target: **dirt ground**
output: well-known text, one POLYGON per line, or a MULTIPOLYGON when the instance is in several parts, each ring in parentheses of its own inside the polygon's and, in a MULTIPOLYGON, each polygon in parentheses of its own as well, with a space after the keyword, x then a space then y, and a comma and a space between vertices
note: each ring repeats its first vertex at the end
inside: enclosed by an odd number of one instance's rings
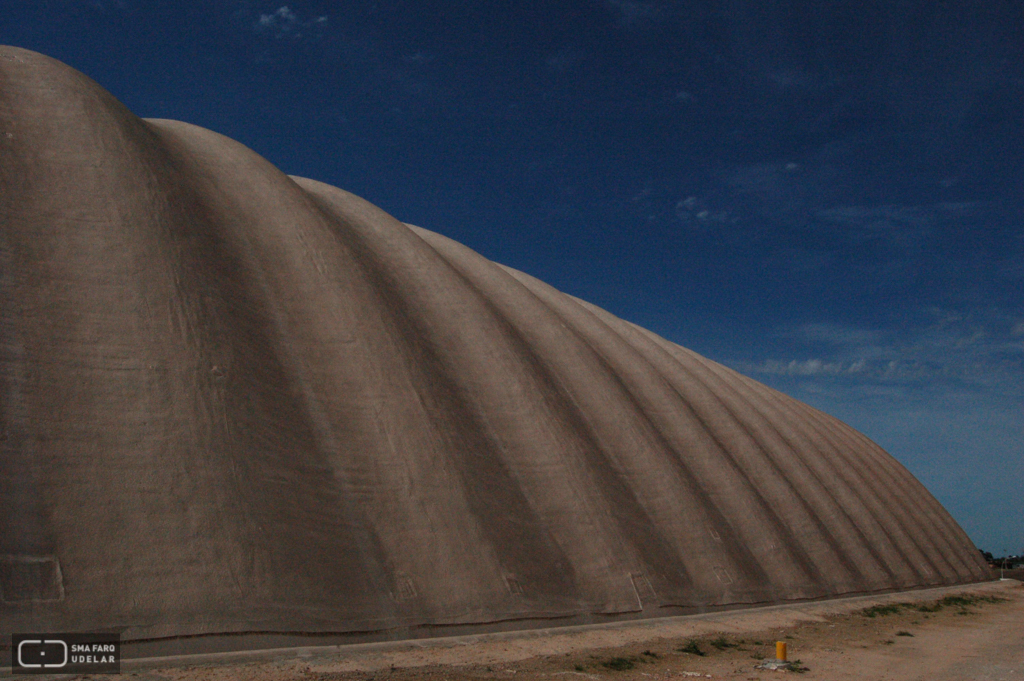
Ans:
POLYGON ((835 681, 859 680, 998 681, 1024 679, 1024 585, 1014 580, 972 586, 775 607, 691 617, 408 642, 306 649, 269 653, 228 655, 124 662, 123 673, 139 681, 225 681, 232 678, 260 681, 555 681, 656 681, 687 678, 770 679, 793 673, 757 669, 756 665, 775 656, 775 641, 786 641, 791 662, 798 660, 802 678, 835 681))

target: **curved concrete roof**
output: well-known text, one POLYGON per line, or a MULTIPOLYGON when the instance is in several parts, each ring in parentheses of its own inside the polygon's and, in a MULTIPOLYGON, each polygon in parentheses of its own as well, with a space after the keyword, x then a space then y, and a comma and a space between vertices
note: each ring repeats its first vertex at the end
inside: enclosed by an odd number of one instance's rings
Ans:
POLYGON ((376 632, 399 637, 446 624, 482 628, 494 622, 639 616, 975 581, 988 577, 979 554, 951 517, 905 469, 866 437, 823 413, 430 231, 408 226, 348 192, 310 180, 288 177, 247 148, 207 130, 174 121, 139 119, 87 77, 45 56, 6 46, 0 49, 0 376, 3 402, 0 469, 0 632, 115 628, 127 639, 233 632, 376 632))

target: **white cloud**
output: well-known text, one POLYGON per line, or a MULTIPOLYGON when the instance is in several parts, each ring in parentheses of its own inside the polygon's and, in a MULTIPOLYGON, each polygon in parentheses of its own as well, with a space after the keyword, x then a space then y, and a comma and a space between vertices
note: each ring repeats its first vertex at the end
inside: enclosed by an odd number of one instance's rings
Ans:
POLYGON ((304 37, 316 38, 320 36, 328 21, 327 16, 322 15, 309 18, 303 18, 298 15, 288 6, 281 6, 274 12, 267 14, 260 14, 254 25, 255 31, 271 35, 276 38, 285 38, 300 39, 304 37))
POLYGON ((259 25, 267 27, 277 25, 286 25, 293 24, 296 20, 294 13, 286 6, 282 6, 275 12, 271 14, 261 14, 259 21, 259 25))
POLYGON ((1017 310, 928 307, 905 313, 883 331, 831 323, 797 325, 766 340, 776 358, 726 363, 844 421, 877 442, 910 469, 946 505, 979 546, 1003 546, 1008 537, 1019 536, 1024 524, 1024 504, 1016 488, 1024 472, 1021 444, 1024 440, 1024 319, 1017 310), (1018 502, 993 509, 977 500, 997 497, 1018 502))
POLYGON ((1008 399, 1024 398, 1023 320, 993 311, 975 313, 929 307, 905 319, 906 330, 882 331, 828 323, 806 324, 777 334, 777 338, 788 340, 790 357, 806 351, 812 359, 770 358, 731 364, 738 370, 768 376, 832 379, 846 390, 869 385, 897 385, 926 392, 963 391, 974 394, 1001 395, 1008 399))
POLYGON ((677 218, 687 227, 699 232, 705 232, 713 228, 732 225, 738 222, 737 218, 728 211, 713 207, 707 204, 701 199, 695 196, 688 196, 676 202, 674 211, 677 218))
POLYGON ((778 375, 803 376, 855 374, 864 372, 867 366, 866 360, 860 359, 854 362, 831 362, 818 359, 809 359, 804 361, 796 360, 785 361, 775 360, 767 360, 762 364, 751 368, 754 372, 778 375))

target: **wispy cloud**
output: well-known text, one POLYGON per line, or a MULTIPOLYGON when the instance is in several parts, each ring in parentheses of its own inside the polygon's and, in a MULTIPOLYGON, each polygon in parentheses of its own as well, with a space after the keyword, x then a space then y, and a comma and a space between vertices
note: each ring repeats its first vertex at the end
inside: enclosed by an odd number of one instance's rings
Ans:
POLYGON ((805 341, 816 342, 825 342, 841 346, 857 346, 874 345, 880 342, 885 335, 882 331, 875 329, 870 329, 832 323, 807 323, 799 326, 792 330, 780 332, 781 336, 794 338, 805 341))
POLYGON ((994 311, 969 313, 932 307, 919 312, 915 324, 899 331, 866 328, 830 323, 812 323, 781 331, 776 335, 787 342, 793 355, 814 348, 819 354, 800 357, 770 357, 759 360, 732 363, 738 370, 757 375, 834 379, 846 385, 897 385, 934 392, 947 390, 985 392, 1024 399, 1024 322, 994 311))
POLYGON ((828 360, 816 358, 803 360, 783 360, 771 359, 744 367, 748 371, 755 374, 800 377, 830 377, 851 379, 851 383, 860 384, 919 385, 939 377, 953 378, 947 364, 910 357, 897 359, 884 359, 876 362, 863 358, 852 361, 828 360))
POLYGON ((919 250, 922 240, 930 236, 935 229, 977 216, 982 208, 982 204, 971 202, 942 202, 928 205, 877 205, 867 206, 851 205, 829 208, 815 213, 819 223, 836 231, 836 235, 853 242, 882 238, 890 240, 893 244, 906 250, 919 250))
POLYGON ((755 372, 768 374, 802 376, 829 375, 854 374, 863 372, 867 365, 866 360, 862 359, 852 362, 831 362, 818 359, 794 360, 788 362, 777 360, 766 360, 762 364, 752 367, 755 372))
POLYGON ((324 15, 308 17, 302 17, 297 14, 288 6, 282 6, 270 13, 261 13, 253 23, 253 27, 256 32, 268 35, 278 39, 290 39, 317 38, 321 36, 328 23, 328 17, 324 15))
POLYGON ((1019 501, 979 507, 978 498, 1019 499, 1018 487, 1024 468, 1024 321, 1018 311, 925 307, 902 316, 898 325, 870 328, 827 322, 800 325, 781 330, 771 339, 774 350, 768 357, 727 364, 845 421, 873 439, 910 469, 941 501, 980 546, 994 546, 1024 531, 1024 505, 1019 501), (965 461, 971 468, 969 476, 964 472, 965 461))
POLYGON ((732 169, 723 179, 726 185, 739 194, 754 194, 766 197, 779 197, 783 198, 801 188, 806 179, 801 172, 804 168, 798 163, 792 161, 784 163, 763 163, 740 165, 732 169))
POLYGON ((692 230, 699 232, 705 232, 715 229, 734 225, 739 221, 737 217, 728 211, 709 204, 702 198, 690 195, 681 199, 676 204, 674 210, 675 215, 683 225, 692 230))
POLYGON ((827 222, 838 225, 874 231, 888 232, 893 230, 907 227, 922 228, 930 224, 933 218, 931 210, 915 206, 891 205, 880 205, 876 206, 843 206, 820 211, 817 215, 827 222))

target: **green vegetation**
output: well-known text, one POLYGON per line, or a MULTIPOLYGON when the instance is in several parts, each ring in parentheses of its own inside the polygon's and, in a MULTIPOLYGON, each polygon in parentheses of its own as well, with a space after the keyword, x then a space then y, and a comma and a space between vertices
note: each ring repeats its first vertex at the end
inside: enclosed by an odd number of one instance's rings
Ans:
POLYGON ((720 636, 717 638, 713 639, 708 643, 719 650, 723 650, 729 648, 736 647, 740 644, 729 642, 724 636, 720 636))
POLYGON ((945 597, 931 603, 914 604, 905 602, 879 605, 866 608, 860 611, 863 616, 871 618, 895 614, 903 610, 910 610, 925 613, 933 613, 941 611, 945 607, 960 607, 958 614, 970 614, 966 607, 986 603, 997 603, 1006 600, 1000 597, 966 594, 960 594, 945 597))
POLYGON ((898 631, 895 636, 911 637, 915 636, 913 634, 907 631, 898 631))
POLYGON ((790 671, 797 673, 805 673, 810 671, 808 667, 804 666, 800 660, 794 660, 790 662, 790 671))
POLYGON ((911 603, 895 603, 872 606, 861 611, 861 615, 871 618, 879 616, 885 616, 899 613, 901 609, 912 607, 911 603))
POLYGON ((1007 599, 991 596, 981 596, 965 594, 948 596, 937 602, 944 606, 959 606, 964 607, 981 603, 996 603, 1005 601, 1007 599))
POLYGON ((615 671, 626 671, 634 668, 635 664, 633 658, 615 657, 601 663, 601 666, 607 669, 615 671))
POLYGON ((686 645, 678 649, 679 651, 684 653, 691 654, 699 656, 705 656, 706 654, 700 647, 696 640, 690 640, 686 645))
POLYGON ((641 655, 656 659, 660 658, 660 654, 653 652, 649 650, 644 650, 641 654, 641 655))

